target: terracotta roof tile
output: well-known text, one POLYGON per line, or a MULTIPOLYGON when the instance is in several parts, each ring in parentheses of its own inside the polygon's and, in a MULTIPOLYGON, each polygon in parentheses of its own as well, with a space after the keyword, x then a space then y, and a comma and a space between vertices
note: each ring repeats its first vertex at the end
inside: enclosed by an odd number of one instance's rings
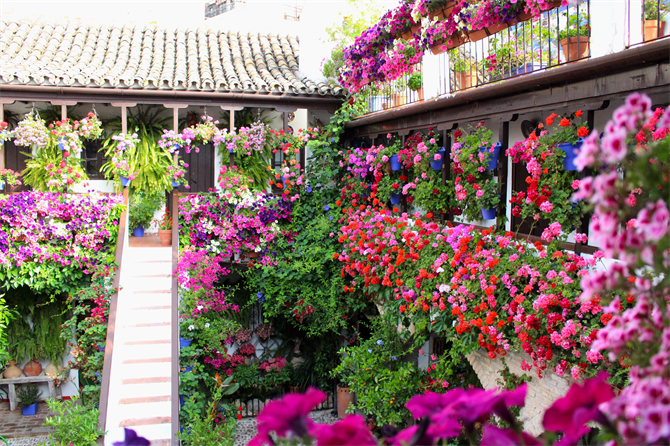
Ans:
POLYGON ((192 29, 166 29, 152 25, 90 25, 76 20, 57 23, 15 21, 8 18, 0 20, 0 84, 13 84, 59 86, 237 92, 309 94, 328 96, 337 96, 343 93, 342 87, 313 82, 299 72, 299 43, 296 37, 232 32, 204 28, 192 29))

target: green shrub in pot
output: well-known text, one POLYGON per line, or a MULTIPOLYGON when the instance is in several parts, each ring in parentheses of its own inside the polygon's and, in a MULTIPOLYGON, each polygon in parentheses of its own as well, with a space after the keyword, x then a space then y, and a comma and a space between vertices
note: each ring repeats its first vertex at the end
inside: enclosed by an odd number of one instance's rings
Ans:
POLYGON ((130 195, 129 206, 129 226, 130 230, 140 227, 146 228, 149 227, 153 219, 154 214, 161 206, 163 202, 162 194, 158 192, 150 192, 138 191, 133 193, 130 195))

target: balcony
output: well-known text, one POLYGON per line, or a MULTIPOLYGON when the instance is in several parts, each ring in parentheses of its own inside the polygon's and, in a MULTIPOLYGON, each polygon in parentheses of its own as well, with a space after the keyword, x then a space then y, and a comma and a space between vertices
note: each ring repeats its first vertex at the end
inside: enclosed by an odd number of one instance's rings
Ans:
POLYGON ((630 47, 667 37, 669 33, 665 19, 670 9, 670 0, 627 0, 623 2, 597 2, 585 1, 567 6, 558 6, 535 17, 520 15, 516 23, 501 24, 460 37, 449 44, 445 42, 434 46, 424 54, 422 63, 414 67, 414 73, 392 81, 366 87, 361 93, 366 105, 366 113, 373 113, 404 106, 413 103, 459 92, 554 68, 563 65, 622 51, 630 47))
POLYGON ((205 9, 205 19, 209 19, 217 16, 232 10, 235 8, 235 0, 218 0, 212 3, 206 4, 205 9))

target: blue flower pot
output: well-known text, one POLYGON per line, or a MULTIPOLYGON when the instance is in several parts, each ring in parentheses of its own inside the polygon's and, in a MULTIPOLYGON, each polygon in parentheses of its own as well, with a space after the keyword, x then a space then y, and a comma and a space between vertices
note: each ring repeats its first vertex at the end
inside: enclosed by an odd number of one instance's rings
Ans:
POLYGON ((234 149, 228 149, 229 154, 230 153, 234 153, 234 149))
POLYGON ((182 348, 186 348, 190 346, 191 344, 191 340, 183 338, 180 337, 179 344, 181 349, 182 348))
POLYGON ((38 403, 36 401, 34 404, 27 406, 22 407, 22 412, 24 416, 35 415, 36 415, 38 403))
POLYGON ((393 171, 398 171, 401 169, 401 165, 397 154, 395 154, 390 157, 390 159, 391 167, 393 171))
POLYGON ((557 145, 557 148, 565 152, 565 157, 563 160, 564 171, 573 171, 577 170, 574 162, 578 154, 583 142, 583 138, 579 138, 577 144, 563 143, 557 145))
POLYGON ((493 152, 490 152, 491 147, 483 146, 479 148, 479 153, 489 153, 490 157, 489 160, 488 169, 495 169, 497 165, 499 155, 501 147, 501 142, 497 142, 493 148, 493 152))
POLYGON ((540 70, 544 68, 542 64, 540 63, 527 63, 524 65, 519 67, 515 67, 511 68, 511 71, 512 75, 518 75, 532 72, 540 70))
POLYGON ((493 207, 488 209, 481 208, 482 214, 484 220, 488 220, 495 219, 496 217, 497 211, 497 207, 493 207))
POLYGON ((105 346, 102 344, 98 344, 97 346, 99 350, 99 351, 104 352, 105 350, 105 346))
POLYGON ((392 193, 390 199, 391 204, 399 204, 401 199, 400 194, 396 193, 392 193))
POLYGON ((179 187, 179 183, 175 181, 172 181, 172 184, 173 188, 177 188, 179 187))
POLYGON ((122 187, 127 187, 130 183, 130 179, 126 177, 120 177, 120 179, 122 187))
POLYGON ((192 371, 193 369, 193 367, 191 366, 187 366, 189 367, 186 367, 184 371, 180 372, 183 373, 187 373, 192 371))
POLYGON ((59 150, 64 151, 65 151, 65 148, 63 142, 60 142, 59 140, 58 145, 59 150))
POLYGON ((443 162, 444 158, 445 148, 441 148, 439 152, 437 153, 441 156, 441 160, 435 160, 433 159, 430 163, 431 168, 435 171, 440 171, 442 170, 443 162))
POLYGON ((4 190, 4 182, 0 182, 0 191, 4 190))
POLYGON ((139 226, 133 229, 133 235, 136 237, 143 237, 144 235, 144 228, 140 226, 139 226))

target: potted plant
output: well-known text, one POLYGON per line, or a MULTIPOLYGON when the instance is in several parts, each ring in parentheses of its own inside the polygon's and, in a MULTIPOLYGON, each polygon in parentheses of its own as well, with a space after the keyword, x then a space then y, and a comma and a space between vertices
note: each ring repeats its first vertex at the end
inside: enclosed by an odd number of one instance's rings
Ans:
POLYGON ((161 195, 157 193, 135 192, 130 196, 129 213, 129 226, 133 231, 133 235, 136 237, 142 237, 144 234, 144 229, 150 226, 153 219, 154 213, 158 210, 162 203, 161 195))
POLYGON ((8 187, 8 192, 11 187, 18 186, 22 184, 20 180, 19 181, 20 174, 10 169, 0 169, 0 191, 4 190, 6 184, 8 187))
POLYGON ((112 169, 112 174, 114 178, 118 178, 122 187, 127 187, 136 176, 138 172, 134 172, 131 168, 131 163, 130 156, 131 152, 139 142, 139 140, 136 133, 129 135, 121 133, 121 134, 112 136, 112 140, 116 141, 116 146, 115 146, 111 161, 112 169))
POLYGON ((462 208, 464 217, 469 221, 477 221, 484 214, 485 218, 490 217, 489 211, 498 205, 499 197, 497 189, 498 185, 493 181, 493 177, 489 169, 491 158, 494 153, 487 150, 480 150, 481 147, 493 148, 492 139, 493 133, 481 122, 467 135, 460 129, 454 132, 455 142, 452 148, 453 171, 455 175, 454 182, 456 199, 460 208, 462 208))
POLYGON ((407 82, 407 86, 412 92, 417 92, 418 96, 418 100, 421 101, 424 99, 423 80, 422 72, 419 69, 410 76, 407 82))
POLYGON ((172 183, 173 188, 177 188, 182 185, 187 189, 191 189, 186 178, 186 169, 190 166, 182 160, 179 159, 179 161, 174 163, 168 167, 166 174, 170 179, 172 183))
POLYGON ((452 69, 454 73, 454 77, 455 81, 454 90, 460 90, 472 87, 473 85, 472 79, 474 71, 476 74, 476 70, 473 71, 473 65, 471 59, 455 49, 449 51, 449 59, 452 64, 452 69))
POLYGON ((166 211, 161 220, 157 220, 159 238, 162 246, 172 246, 172 218, 169 211, 166 211))
MULTIPOLYGON (((589 39, 590 33, 589 19, 588 15, 580 13, 575 13, 569 17, 567 27, 559 31, 558 39, 562 48, 565 59, 569 62, 583 58, 588 57, 590 53, 589 39)), ((564 12, 564 17, 568 14, 564 12)))
POLYGON ((665 21, 665 17, 670 10, 670 5, 667 4, 665 0, 644 0, 644 18, 643 29, 644 41, 654 40, 665 35, 664 33, 665 21))
POLYGON ((41 391, 39 391, 36 385, 29 384, 23 387, 17 391, 17 396, 20 402, 23 407, 22 412, 24 416, 35 415, 37 411, 38 400, 41 395, 41 391))

